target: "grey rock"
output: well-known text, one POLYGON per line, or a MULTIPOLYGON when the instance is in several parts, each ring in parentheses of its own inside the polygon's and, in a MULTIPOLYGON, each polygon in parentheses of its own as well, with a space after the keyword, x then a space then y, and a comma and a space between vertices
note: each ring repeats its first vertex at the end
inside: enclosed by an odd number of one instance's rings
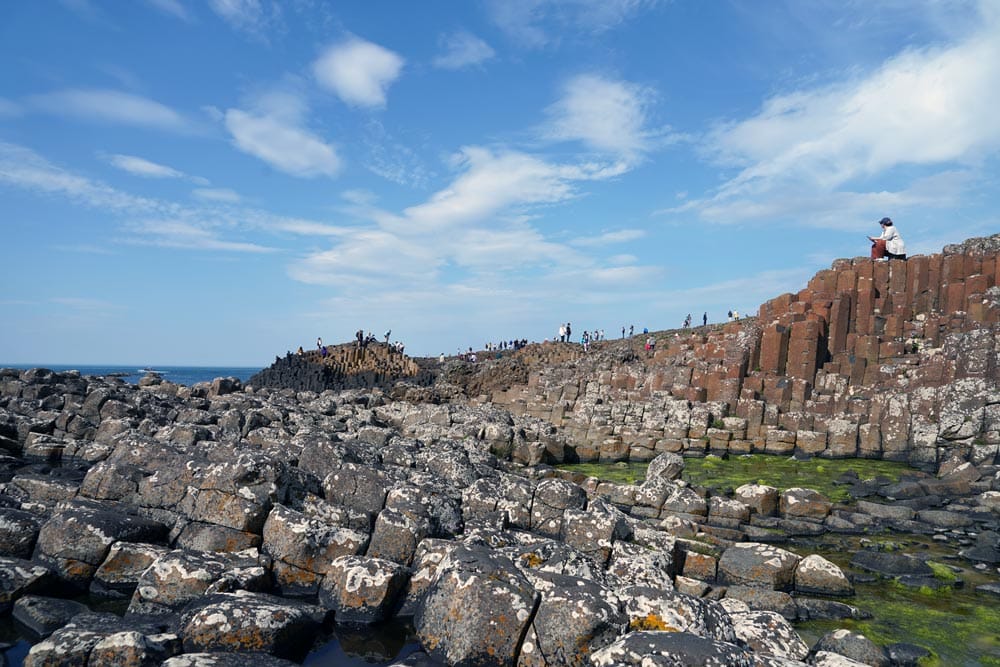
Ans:
POLYGON ((520 643, 538 603, 538 595, 526 579, 509 560, 484 549, 461 546, 450 553, 440 567, 437 580, 427 591, 415 617, 415 627, 422 645, 433 657, 451 664, 510 665, 520 650, 520 643))
POLYGON ((590 662, 596 667, 644 666, 651 665, 658 667, 755 667, 754 655, 746 649, 734 644, 718 641, 683 632, 634 632, 626 635, 614 643, 594 653, 590 662))
POLYGON ((872 667, 889 667, 890 663, 889 658, 884 650, 863 635, 844 629, 839 629, 823 635, 812 648, 816 652, 830 652, 838 654, 872 667))
POLYGON ((371 624, 384 620, 390 616, 408 577, 408 571, 403 565, 387 560, 362 556, 340 556, 332 562, 319 590, 319 602, 327 608, 334 610, 338 622, 371 624))
POLYGON ((37 639, 46 637, 59 628, 67 624, 74 616, 88 611, 87 606, 81 603, 68 600, 32 595, 24 595, 14 603, 12 616, 37 639))

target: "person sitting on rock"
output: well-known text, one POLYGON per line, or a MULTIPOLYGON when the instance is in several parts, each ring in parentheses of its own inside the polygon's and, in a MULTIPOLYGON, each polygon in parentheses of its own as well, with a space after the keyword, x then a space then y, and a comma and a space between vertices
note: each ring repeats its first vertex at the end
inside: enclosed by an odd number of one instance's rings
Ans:
POLYGON ((878 237, 867 237, 872 242, 871 253, 871 258, 876 260, 885 259, 906 259, 905 246, 903 241, 891 218, 885 217, 878 221, 882 228, 882 234, 878 237))

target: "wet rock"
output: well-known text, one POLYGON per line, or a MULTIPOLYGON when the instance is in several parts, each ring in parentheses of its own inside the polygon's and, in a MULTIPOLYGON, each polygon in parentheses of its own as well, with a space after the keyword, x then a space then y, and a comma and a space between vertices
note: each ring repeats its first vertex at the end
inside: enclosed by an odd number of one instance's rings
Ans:
POLYGON ((885 650, 893 667, 917 667, 923 662, 931 658, 932 655, 930 651, 923 647, 908 643, 894 643, 885 647, 885 650))
POLYGON ((382 621, 389 617, 408 578, 408 570, 403 566, 389 560, 360 556, 341 556, 332 561, 319 590, 319 603, 334 611, 338 622, 367 624, 382 621))
POLYGON ((0 613, 5 613, 10 610, 12 604, 22 596, 30 593, 43 594, 56 588, 56 582, 54 574, 47 568, 23 559, 7 557, 0 557, 0 613))
POLYGON ((247 652, 263 652, 287 659, 301 659, 310 648, 325 616, 325 612, 313 606, 290 603, 277 597, 244 591, 229 594, 225 593, 207 596, 181 616, 181 635, 185 651, 190 652, 210 651, 247 652))
POLYGON ((920 560, 906 555, 864 550, 856 552, 850 563, 852 567, 888 578, 894 578, 908 575, 913 576, 932 576, 933 572, 927 564, 920 560))
POLYGON ((609 646, 593 653, 591 663, 596 667, 607 667, 655 665, 665 667, 755 667, 754 655, 746 649, 733 644, 700 637, 691 633, 673 632, 634 632, 626 635, 609 646))
POLYGON ((733 584, 762 585, 777 590, 790 590, 794 583, 795 569, 800 559, 796 554, 772 545, 745 542, 735 544, 724 551, 718 563, 718 577, 724 583, 733 584))
POLYGON ((837 620, 850 618, 859 620, 868 618, 872 615, 848 604, 836 601, 816 598, 794 597, 797 612, 796 617, 799 621, 816 620, 837 620))
POLYGON ((482 548, 459 546, 440 565, 437 581, 428 589, 415 617, 415 627, 422 645, 433 657, 451 664, 510 665, 519 651, 520 643, 538 603, 538 595, 526 579, 509 560, 482 548))
POLYGON ((88 611, 86 605, 69 600, 31 595, 25 595, 14 603, 12 616, 37 639, 46 637, 59 628, 67 624, 74 616, 88 611))
POLYGON ((810 664, 814 667, 871 667, 864 663, 860 662, 834 652, 826 651, 817 651, 810 660, 810 664))
POLYGON ((826 634, 817 641, 812 650, 818 652, 832 652, 846 657, 865 665, 869 665, 873 667, 889 667, 890 663, 889 658, 884 650, 863 635, 844 629, 839 629, 826 634))

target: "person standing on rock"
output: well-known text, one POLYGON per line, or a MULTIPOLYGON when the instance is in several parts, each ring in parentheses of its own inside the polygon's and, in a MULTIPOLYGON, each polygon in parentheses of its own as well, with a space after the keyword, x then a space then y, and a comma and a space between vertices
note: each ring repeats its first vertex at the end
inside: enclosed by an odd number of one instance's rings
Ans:
POLYGON ((572 333, 571 327, 571 323, 567 322, 565 327, 566 331, 566 338, 567 342, 570 342, 572 333))
POLYGON ((566 338, 566 328, 564 324, 560 324, 559 329, 559 338, 560 342, 565 342, 566 338))
POLYGON ((388 346, 391 333, 391 329, 384 334, 385 342, 388 346))
POLYGON ((317 339, 317 350, 321 350, 323 348, 323 344, 322 339, 323 338, 319 337, 317 339))
POLYGON ((703 313, 703 326, 707 326, 707 311, 703 313))

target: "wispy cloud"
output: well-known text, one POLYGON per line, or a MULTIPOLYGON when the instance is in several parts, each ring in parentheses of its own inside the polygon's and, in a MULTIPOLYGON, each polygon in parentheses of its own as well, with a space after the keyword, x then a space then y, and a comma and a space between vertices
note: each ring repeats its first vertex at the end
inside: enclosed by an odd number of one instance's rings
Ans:
POLYGON ((265 3, 260 0, 209 0, 209 5, 215 13, 233 28, 253 38, 266 41, 268 36, 268 30, 281 18, 281 8, 279 4, 273 3, 265 3))
POLYGON ((541 48, 558 41, 558 35, 566 31, 577 31, 590 35, 605 32, 632 18, 644 10, 660 3, 656 0, 521 0, 514 2, 507 0, 489 0, 488 7, 493 21, 512 38, 529 48, 541 48))
POLYGON ((137 235, 124 238, 127 243, 193 250, 216 250, 255 253, 267 253, 274 252, 275 248, 244 242, 229 241, 222 239, 212 230, 183 221, 164 219, 155 219, 129 223, 127 228, 137 235))
POLYGON ((432 60, 434 66, 444 69, 454 70, 477 66, 495 57, 495 50, 482 39, 466 31, 460 31, 449 35, 443 35, 439 39, 443 52, 432 60))
POLYGON ((236 192, 230 189, 224 188, 197 188, 192 191, 192 195, 196 198, 205 201, 230 204, 235 204, 242 201, 242 197, 236 192))
POLYGON ((30 149, 17 145, 0 142, 0 186, 12 186, 43 195, 61 196, 115 216, 127 234, 123 239, 110 233, 92 246, 61 246, 60 249, 82 252, 107 252, 99 241, 116 242, 197 250, 216 250, 257 253, 272 252, 274 248, 257 243, 230 240, 223 237, 222 232, 312 235, 317 236, 335 236, 339 229, 319 222, 283 217, 257 209, 239 206, 237 201, 220 201, 227 191, 216 188, 215 198, 203 198, 206 204, 193 206, 133 195, 55 165, 30 149))
POLYGON ((332 91, 346 103, 355 106, 378 108, 386 106, 386 94, 389 87, 398 77, 404 65, 404 59, 394 52, 374 43, 355 37, 327 49, 313 64, 313 72, 320 85, 332 91))
POLYGON ((342 163, 335 147, 308 130, 277 116, 260 115, 237 109, 229 109, 225 114, 225 126, 230 133, 237 148, 264 161, 280 171, 300 177, 336 176, 341 169, 342 163))
POLYGON ((611 244, 628 242, 642 238, 646 236, 646 231, 639 229, 625 229, 616 231, 604 233, 598 236, 590 237, 583 237, 572 240, 570 243, 575 246, 584 247, 601 247, 611 244))
POLYGON ((107 156, 107 160, 113 166, 134 175, 149 178, 159 178, 176 179, 185 178, 186 174, 173 168, 150 161, 139 157, 120 154, 112 154, 107 156))
POLYGON ((930 194, 957 193, 956 187, 969 183, 982 160, 1000 149, 1000 39, 1000 16, 985 3, 980 28, 951 45, 905 50, 870 72, 827 85, 781 93, 767 100, 758 114, 746 119, 722 124, 706 137, 706 157, 738 171, 710 197, 694 200, 681 208, 713 221, 732 222, 766 216, 791 216, 800 211, 805 200, 837 200, 840 208, 862 209, 869 218, 885 208, 858 206, 864 199, 880 205, 894 199, 903 206, 933 205, 930 194), (870 180, 900 168, 918 168, 918 180, 912 180, 896 192, 863 191, 870 180), (927 173, 938 168, 945 170, 940 174, 927 173))
POLYGON ((564 84, 561 98, 547 110, 550 120, 543 132, 548 138, 554 140, 580 141, 593 150, 614 153, 632 161, 664 140, 663 132, 654 132, 648 128, 648 110, 654 92, 638 85, 593 74, 575 76, 564 84))
POLYGON ((31 107, 48 113, 87 121, 135 126, 167 131, 187 133, 197 130, 194 123, 166 105, 136 94, 106 89, 68 89, 29 97, 26 103, 31 107))
POLYGON ((191 18, 183 4, 178 0, 146 0, 147 3, 164 13, 168 14, 185 21, 190 21, 191 18))

